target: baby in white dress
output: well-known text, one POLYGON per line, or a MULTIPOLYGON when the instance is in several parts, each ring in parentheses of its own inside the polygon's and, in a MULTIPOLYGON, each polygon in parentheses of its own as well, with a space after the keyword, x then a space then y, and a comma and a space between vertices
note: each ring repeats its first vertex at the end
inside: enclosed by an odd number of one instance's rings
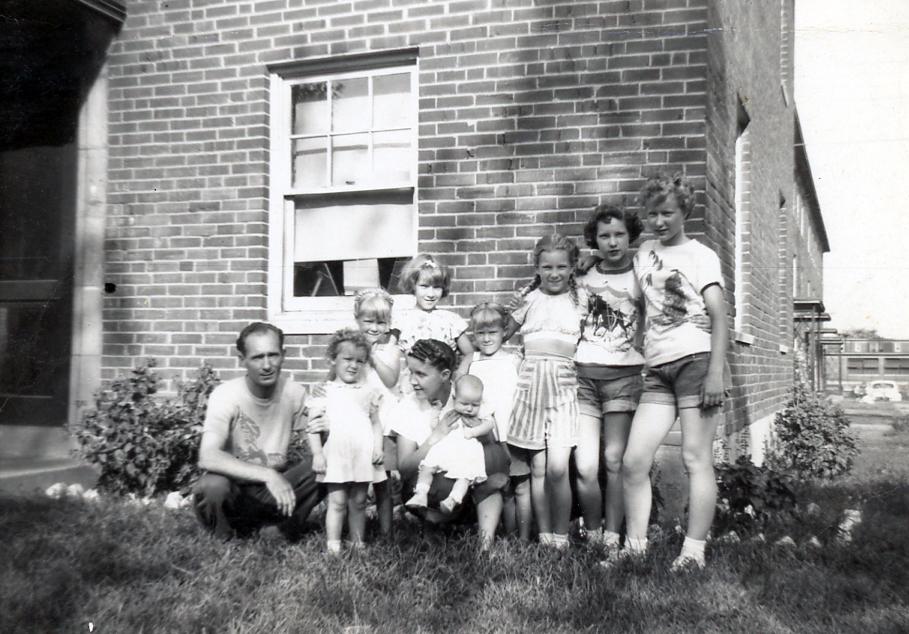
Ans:
POLYGON ((477 438, 488 434, 496 426, 493 418, 479 416, 483 398, 483 383, 474 375, 464 375, 456 382, 452 399, 452 410, 442 416, 436 424, 452 424, 450 431, 437 443, 432 446, 420 464, 414 495, 404 504, 409 508, 427 507, 428 495, 434 474, 440 473, 455 481, 449 496, 439 504, 439 509, 444 513, 452 513, 462 502, 470 485, 484 481, 486 476, 483 446, 477 438))

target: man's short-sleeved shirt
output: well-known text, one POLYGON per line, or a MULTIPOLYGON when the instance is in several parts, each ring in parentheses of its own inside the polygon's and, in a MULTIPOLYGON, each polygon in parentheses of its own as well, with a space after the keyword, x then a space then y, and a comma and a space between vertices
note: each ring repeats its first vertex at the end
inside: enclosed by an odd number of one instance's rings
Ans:
POLYGON ((268 399, 258 398, 251 393, 245 376, 228 381, 217 386, 210 395, 202 433, 213 433, 225 440, 224 450, 244 462, 276 468, 285 466, 291 431, 305 426, 305 391, 303 387, 283 376, 279 378, 274 394, 268 399))
POLYGON ((711 351, 711 325, 702 294, 705 288, 713 284, 723 287, 719 259, 711 249, 692 239, 681 245, 665 246, 657 240, 645 241, 634 256, 634 270, 645 298, 646 316, 644 347, 646 364, 652 366, 664 364, 692 354, 711 351))

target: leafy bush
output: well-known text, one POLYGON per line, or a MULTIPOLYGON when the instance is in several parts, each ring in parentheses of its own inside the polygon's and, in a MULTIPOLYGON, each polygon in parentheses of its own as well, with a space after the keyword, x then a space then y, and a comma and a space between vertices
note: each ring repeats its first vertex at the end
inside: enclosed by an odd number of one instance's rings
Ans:
POLYGON ((100 467, 99 488, 117 494, 134 493, 147 496, 188 487, 197 475, 197 453, 209 394, 219 381, 212 367, 205 363, 199 370, 197 378, 187 384, 179 383, 176 400, 156 399, 159 379, 154 370, 155 360, 150 358, 145 364, 133 369, 128 377, 114 380, 108 388, 95 393, 95 409, 84 412, 80 421, 71 430, 79 445, 78 454, 88 462, 100 467))
POLYGON ((782 521, 795 510, 796 499, 789 477, 766 466, 759 467, 753 464, 748 456, 740 456, 734 464, 724 463, 716 468, 718 491, 717 511, 714 523, 715 530, 720 534, 733 530, 740 535, 765 530, 770 521, 782 521))
POLYGON ((796 382, 792 390, 792 396, 784 409, 776 415, 774 423, 775 443, 771 448, 769 460, 772 467, 804 477, 831 479, 849 472, 858 453, 855 437, 849 432, 850 421, 841 408, 831 404, 809 390, 800 382, 796 382))

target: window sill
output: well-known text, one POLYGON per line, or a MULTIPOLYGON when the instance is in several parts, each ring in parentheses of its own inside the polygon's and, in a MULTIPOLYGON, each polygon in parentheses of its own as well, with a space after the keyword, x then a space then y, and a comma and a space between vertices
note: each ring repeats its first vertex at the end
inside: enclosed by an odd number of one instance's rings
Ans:
POLYGON ((754 344, 756 339, 753 335, 737 331, 734 331, 734 340, 738 343, 750 346, 754 344))
MULTIPOLYGON (((286 335, 321 335, 330 334, 343 327, 356 327, 353 315, 353 295, 339 298, 331 298, 337 301, 336 308, 306 309, 280 312, 269 316, 269 322, 282 329, 286 335)), ((414 298, 410 295, 394 295, 394 310, 405 310, 414 307, 414 298)), ((325 298, 316 298, 324 301, 325 298)))

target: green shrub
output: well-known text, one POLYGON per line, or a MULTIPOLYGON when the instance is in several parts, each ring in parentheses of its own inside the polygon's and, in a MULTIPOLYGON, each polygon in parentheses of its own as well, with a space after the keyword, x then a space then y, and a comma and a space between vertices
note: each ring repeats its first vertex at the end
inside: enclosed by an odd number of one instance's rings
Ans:
POLYGON ((789 477, 766 466, 759 467, 753 464, 748 456, 740 456, 734 464, 724 463, 715 467, 718 487, 717 510, 714 522, 714 529, 718 535, 733 530, 740 535, 765 530, 771 521, 784 521, 795 509, 796 499, 789 477))
POLYGON ((855 439, 849 431, 850 421, 841 408, 829 403, 806 388, 800 381, 793 386, 791 399, 783 410, 776 415, 774 425, 776 441, 770 451, 769 462, 772 467, 803 477, 830 479, 849 472, 858 453, 855 439))
POLYGON ((197 378, 187 383, 178 383, 177 399, 155 399, 159 380, 154 370, 155 360, 149 359, 145 364, 133 369, 127 377, 114 380, 108 388, 95 393, 95 409, 84 412, 80 421, 71 430, 79 445, 77 452, 86 461, 100 468, 99 488, 115 494, 134 493, 147 496, 188 487, 197 475, 197 455, 208 396, 219 380, 212 367, 205 363, 199 370, 197 378))

